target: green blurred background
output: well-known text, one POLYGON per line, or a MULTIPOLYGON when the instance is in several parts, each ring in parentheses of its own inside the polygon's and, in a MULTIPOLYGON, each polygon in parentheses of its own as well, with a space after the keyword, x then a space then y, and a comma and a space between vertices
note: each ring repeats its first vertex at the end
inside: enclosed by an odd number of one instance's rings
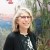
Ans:
MULTIPOLYGON (((34 20, 33 20, 33 26, 34 28, 33 28, 36 36, 37 38, 37 50, 50 50, 50 0, 25 0, 23 4, 25 3, 26 4, 25 6, 32 11, 33 17, 34 17, 34 20)), ((3 50, 3 46, 7 36, 12 31, 12 20, 7 20, 7 21, 5 21, 0 19, 0 50, 3 50)), ((21 3, 23 3, 21 2, 21 3)), ((21 0, 22 1, 22 0, 21 0)), ((18 6, 19 7, 19 6, 18 6)), ((16 10, 16 9, 15 10, 16 10)))

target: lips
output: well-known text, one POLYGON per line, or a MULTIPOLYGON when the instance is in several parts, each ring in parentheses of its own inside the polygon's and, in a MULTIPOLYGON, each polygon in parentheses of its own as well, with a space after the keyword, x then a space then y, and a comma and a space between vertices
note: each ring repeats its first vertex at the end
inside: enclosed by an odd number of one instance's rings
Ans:
POLYGON ((30 23, 22 23, 26 25, 30 23))
POLYGON ((28 26, 30 24, 28 23, 22 23, 26 26, 28 26))

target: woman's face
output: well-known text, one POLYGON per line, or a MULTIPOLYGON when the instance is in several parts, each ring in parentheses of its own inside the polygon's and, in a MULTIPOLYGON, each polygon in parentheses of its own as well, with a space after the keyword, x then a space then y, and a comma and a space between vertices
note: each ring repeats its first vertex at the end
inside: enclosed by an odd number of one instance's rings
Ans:
POLYGON ((18 18, 17 22, 19 26, 19 28, 28 29, 31 23, 31 16, 26 12, 24 10, 18 18))

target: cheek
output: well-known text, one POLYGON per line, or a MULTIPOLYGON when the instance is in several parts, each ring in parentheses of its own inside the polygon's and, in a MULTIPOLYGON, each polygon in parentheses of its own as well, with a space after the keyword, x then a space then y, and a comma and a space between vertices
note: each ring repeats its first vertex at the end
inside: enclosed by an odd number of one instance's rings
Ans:
POLYGON ((30 26, 32 24, 32 20, 30 20, 30 26))
POLYGON ((30 18, 29 22, 31 23, 32 21, 30 18))
POLYGON ((18 24, 21 25, 22 25, 23 21, 24 20, 18 19, 18 24))

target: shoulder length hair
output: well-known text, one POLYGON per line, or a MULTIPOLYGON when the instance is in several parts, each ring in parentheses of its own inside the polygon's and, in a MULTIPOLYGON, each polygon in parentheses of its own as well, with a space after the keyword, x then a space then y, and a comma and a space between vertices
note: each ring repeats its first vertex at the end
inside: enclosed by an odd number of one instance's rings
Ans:
POLYGON ((22 8, 24 7, 20 8, 19 8, 15 14, 13 18, 13 19, 12 23, 13 21, 12 26, 12 30, 13 32, 16 31, 14 32, 19 31, 19 25, 17 23, 17 18, 18 20, 17 16, 18 18, 24 10, 25 11, 31 16, 31 24, 29 28, 28 27, 28 31, 32 31, 31 32, 35 29, 34 28, 32 24, 33 19, 32 12, 27 8, 22 8))

